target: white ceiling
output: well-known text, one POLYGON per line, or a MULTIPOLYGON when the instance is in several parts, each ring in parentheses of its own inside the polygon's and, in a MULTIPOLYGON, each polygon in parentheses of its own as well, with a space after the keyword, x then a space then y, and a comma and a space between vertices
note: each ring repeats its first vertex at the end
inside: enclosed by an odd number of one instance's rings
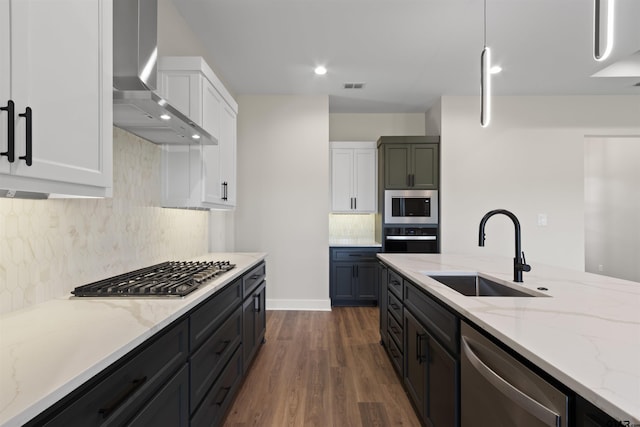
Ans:
MULTIPOLYGON (((483 0, 174 0, 174 4, 206 46, 218 72, 234 94, 328 94, 331 113, 365 113, 424 112, 442 95, 479 95, 480 55, 483 45, 483 0), (348 82, 366 83, 364 90, 345 90, 342 85, 348 82), (325 65, 329 71, 325 76, 315 76, 312 69, 319 64, 325 65)), ((611 57, 605 63, 593 60, 593 0, 487 0, 487 44, 492 50, 493 62, 502 66, 503 72, 493 78, 493 93, 497 95, 564 95, 619 94, 640 95, 640 55, 633 54, 640 51, 640 0, 616 0, 615 43, 611 57), (636 65, 631 77, 590 77, 609 65, 624 60, 636 65)))

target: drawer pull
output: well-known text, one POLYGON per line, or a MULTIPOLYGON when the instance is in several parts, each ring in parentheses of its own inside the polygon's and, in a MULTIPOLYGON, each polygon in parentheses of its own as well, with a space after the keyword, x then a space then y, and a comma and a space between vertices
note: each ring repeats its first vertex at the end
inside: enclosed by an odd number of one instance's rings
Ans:
POLYGON ((232 341, 228 340, 226 340, 222 342, 219 350, 215 352, 215 355, 220 356, 226 349, 230 343, 232 341))
POLYGON ((397 287, 402 285, 400 283, 400 282, 393 280, 395 281, 391 281, 390 284, 397 287))
POLYGON ((394 326, 390 326, 391 331, 395 334, 399 334, 399 330, 394 326))
POLYGON ((390 306, 391 307, 395 310, 399 310, 400 307, 396 304, 395 303, 391 303, 390 306))
POLYGON ((128 387, 121 392, 105 407, 98 410, 98 413, 102 415, 103 419, 105 419, 123 403, 141 387, 147 380, 147 376, 138 379, 134 379, 128 386, 128 387))
POLYGON ((215 399, 214 404, 220 406, 223 404, 227 397, 230 391, 231 387, 222 387, 218 393, 218 396, 223 395, 220 397, 215 399))

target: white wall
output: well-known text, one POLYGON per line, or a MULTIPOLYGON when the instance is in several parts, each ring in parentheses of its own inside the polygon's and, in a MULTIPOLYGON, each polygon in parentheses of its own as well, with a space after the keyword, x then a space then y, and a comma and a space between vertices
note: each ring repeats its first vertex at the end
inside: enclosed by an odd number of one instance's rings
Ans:
POLYGON ((494 217, 488 222, 486 247, 478 248, 478 227, 480 219, 489 209, 504 208, 516 213, 522 225, 523 248, 530 263, 539 262, 584 270, 584 135, 613 135, 640 134, 640 96, 526 97, 493 97, 492 123, 487 129, 479 126, 479 98, 446 96, 442 98, 441 168, 442 252, 465 252, 513 256, 513 224, 505 217, 494 217), (547 215, 548 225, 544 227, 536 225, 540 213, 547 215))
POLYGON ((331 141, 377 141, 380 136, 411 135, 424 135, 425 125, 425 118, 424 114, 418 113, 410 114, 406 113, 388 114, 357 114, 333 113, 329 115, 329 137, 331 141))
POLYGON ((238 206, 235 212, 235 250, 240 251, 258 251, 267 253, 267 309, 330 309, 329 288, 328 198, 329 194, 329 121, 327 96, 240 96, 238 100, 241 113, 238 118, 238 206))
POLYGON ((585 230, 586 252, 585 257, 586 271, 640 282, 640 206, 640 138, 591 137, 585 140, 585 230))

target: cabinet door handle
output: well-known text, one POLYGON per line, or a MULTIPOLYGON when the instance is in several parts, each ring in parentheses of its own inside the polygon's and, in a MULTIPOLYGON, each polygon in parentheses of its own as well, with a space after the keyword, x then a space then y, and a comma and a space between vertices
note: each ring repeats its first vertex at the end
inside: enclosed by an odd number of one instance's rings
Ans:
POLYGON ((26 107, 25 112, 19 114, 20 117, 24 117, 26 122, 26 148, 25 155, 18 158, 24 160, 27 166, 32 166, 32 110, 30 107, 26 107))
POLYGON ((213 403, 218 406, 222 405, 226 399, 230 391, 231 387, 225 387, 221 388, 216 397, 216 398, 213 403), (222 395, 223 396, 219 397, 218 396, 222 395))
POLYGON ((224 340, 221 344, 221 345, 217 351, 215 351, 215 355, 219 356, 223 353, 230 343, 232 341, 228 340, 224 340))
POLYGON ((222 186, 222 200, 226 201, 227 199, 228 201, 228 181, 227 183, 226 181, 221 184, 222 186))
POLYGON ((147 376, 137 379, 135 379, 122 391, 110 402, 105 407, 98 410, 98 413, 102 415, 103 419, 105 419, 133 394, 147 381, 147 376))
POLYGON ((259 312, 260 310, 260 295, 258 294, 259 295, 254 295, 254 312, 259 312))
POLYGON ((354 210, 357 210, 357 198, 355 197, 353 198, 354 202, 354 210))
POLYGON ((427 360, 427 356, 423 353, 423 339, 428 338, 427 334, 426 333, 422 334, 420 334, 416 332, 416 356, 419 363, 420 364, 421 364, 427 360))
POLYGON ((15 121, 15 105, 12 100, 8 100, 6 106, 0 107, 0 111, 7 111, 7 151, 0 153, 0 156, 7 156, 9 164, 15 162, 15 135, 14 131, 15 121))

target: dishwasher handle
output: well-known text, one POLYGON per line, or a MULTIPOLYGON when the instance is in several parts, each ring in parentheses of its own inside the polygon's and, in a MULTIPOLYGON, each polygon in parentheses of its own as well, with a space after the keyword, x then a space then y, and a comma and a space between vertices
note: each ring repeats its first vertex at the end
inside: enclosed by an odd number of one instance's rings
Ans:
POLYGON ((469 345, 467 337, 461 336, 462 349, 464 354, 475 369, 493 386, 505 396, 549 427, 561 427, 561 418, 559 414, 548 408, 535 400, 517 388, 495 372, 483 362, 473 351, 469 345))

